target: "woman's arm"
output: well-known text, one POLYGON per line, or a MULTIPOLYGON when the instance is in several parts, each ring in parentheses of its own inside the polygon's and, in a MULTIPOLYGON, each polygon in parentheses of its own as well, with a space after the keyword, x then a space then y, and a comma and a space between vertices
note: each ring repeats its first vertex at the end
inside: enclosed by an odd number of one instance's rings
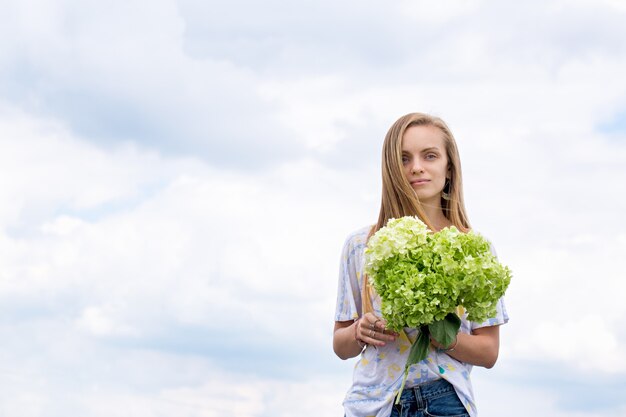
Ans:
POLYGON ((354 357, 360 354, 362 350, 362 342, 357 343, 355 335, 355 326, 357 326, 357 322, 351 321, 343 321, 341 322, 335 322, 333 338, 333 347, 334 351, 338 357, 344 360, 354 357))
POLYGON ((391 342, 396 340, 396 334, 385 330, 386 322, 372 313, 367 313, 356 321, 339 321, 335 322, 333 338, 333 348, 338 357, 345 360, 359 355, 363 349, 364 344, 368 344, 376 346, 385 346, 386 342, 391 342))
MULTIPOLYGON (((499 349, 499 326, 489 326, 473 329, 472 334, 458 333, 456 344, 452 343, 453 349, 445 353, 461 362, 492 369, 497 360, 499 349)), ((443 348, 440 344, 433 340, 430 341, 436 348, 443 348)))

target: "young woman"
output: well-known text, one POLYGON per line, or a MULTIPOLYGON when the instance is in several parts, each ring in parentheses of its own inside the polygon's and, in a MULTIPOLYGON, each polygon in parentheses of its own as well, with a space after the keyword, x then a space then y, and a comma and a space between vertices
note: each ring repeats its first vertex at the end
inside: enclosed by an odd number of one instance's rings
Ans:
POLYGON ((499 325, 507 322, 508 318, 502 299, 498 303, 496 316, 483 323, 468 322, 464 314, 456 340, 449 346, 441 346, 435 341, 427 359, 410 367, 408 377, 398 405, 394 404, 397 393, 400 388, 410 347, 417 335, 417 330, 407 328, 399 334, 386 330, 381 314, 380 300, 368 283, 363 271, 363 254, 368 238, 385 225, 389 219, 405 216, 417 216, 435 232, 452 225, 466 233, 470 228, 463 201, 461 169, 456 143, 448 127, 441 119, 420 113, 412 113, 402 117, 393 124, 387 134, 383 146, 382 171, 382 201, 377 224, 357 231, 349 236, 343 248, 334 328, 333 349, 342 360, 362 355, 354 370, 353 382, 343 402, 346 417, 477 416, 476 408, 469 374, 473 365, 491 368, 496 362, 499 349, 499 325))

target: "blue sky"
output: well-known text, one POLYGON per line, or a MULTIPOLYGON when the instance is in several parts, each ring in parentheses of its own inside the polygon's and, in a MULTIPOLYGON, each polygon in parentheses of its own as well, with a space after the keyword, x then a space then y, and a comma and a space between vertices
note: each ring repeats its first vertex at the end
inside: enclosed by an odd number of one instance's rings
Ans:
POLYGON ((474 383, 481 416, 626 416, 625 305, 624 254, 626 250, 626 198, 620 191, 626 179, 626 133, 624 129, 626 86, 625 6, 619 1, 487 2, 483 1, 311 2, 87 1, 1 1, 0 6, 0 335, 0 416, 217 416, 226 413, 240 417, 341 415, 341 400, 349 385, 354 361, 341 361, 332 354, 331 341, 340 249, 347 234, 376 220, 380 195, 380 148, 388 126, 399 116, 412 111, 432 112, 447 121, 456 136, 463 163, 466 203, 473 226, 492 240, 502 260, 515 274, 506 299, 512 321, 502 328, 501 356, 494 370, 474 369, 474 383))

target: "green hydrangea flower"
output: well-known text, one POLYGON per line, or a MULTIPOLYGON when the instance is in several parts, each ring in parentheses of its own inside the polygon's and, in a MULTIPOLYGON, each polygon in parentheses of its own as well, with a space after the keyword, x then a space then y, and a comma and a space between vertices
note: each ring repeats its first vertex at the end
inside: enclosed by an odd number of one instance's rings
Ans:
POLYGON ((498 262, 491 251, 489 241, 475 232, 462 233, 453 226, 432 234, 425 224, 417 217, 406 216, 399 219, 392 219, 369 239, 365 253, 365 271, 368 275, 371 283, 381 298, 383 316, 392 330, 399 331, 406 327, 415 328, 442 320, 450 313, 455 313, 457 306, 463 306, 468 313, 468 320, 481 322, 495 315, 497 302, 505 293, 511 278, 510 270, 498 262))

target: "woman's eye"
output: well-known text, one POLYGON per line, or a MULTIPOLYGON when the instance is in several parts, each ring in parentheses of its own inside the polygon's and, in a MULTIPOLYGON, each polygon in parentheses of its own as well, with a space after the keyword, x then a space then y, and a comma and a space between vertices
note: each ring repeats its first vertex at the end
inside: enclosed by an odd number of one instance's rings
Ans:
POLYGON ((432 153, 430 153, 426 155, 426 159, 429 160, 436 159, 437 157, 437 155, 432 153))
POLYGON ((402 163, 405 164, 409 162, 409 158, 405 156, 403 156, 402 159, 402 163))

